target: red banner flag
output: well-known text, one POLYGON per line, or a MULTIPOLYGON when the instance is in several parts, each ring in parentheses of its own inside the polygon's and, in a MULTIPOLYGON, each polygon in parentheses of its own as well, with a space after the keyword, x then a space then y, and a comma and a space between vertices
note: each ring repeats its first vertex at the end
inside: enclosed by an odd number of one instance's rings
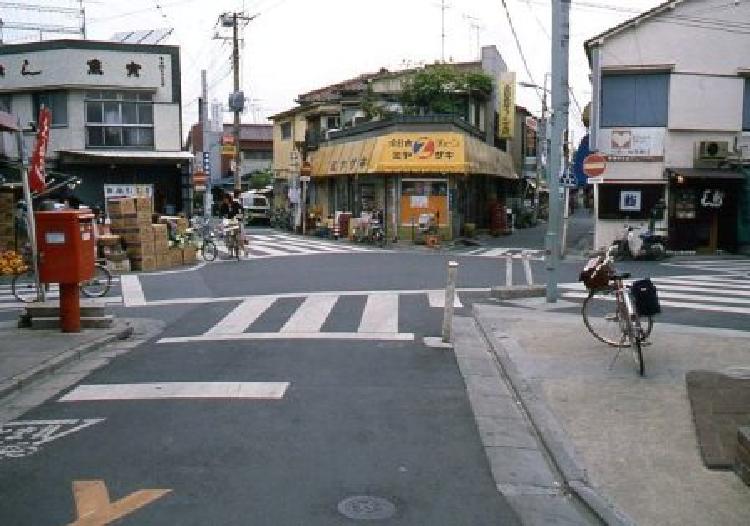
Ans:
POLYGON ((31 191, 38 193, 43 191, 46 187, 46 174, 45 159, 49 137, 49 133, 51 121, 51 112, 49 108, 41 107, 39 113, 36 143, 33 150, 29 175, 29 182, 31 191))

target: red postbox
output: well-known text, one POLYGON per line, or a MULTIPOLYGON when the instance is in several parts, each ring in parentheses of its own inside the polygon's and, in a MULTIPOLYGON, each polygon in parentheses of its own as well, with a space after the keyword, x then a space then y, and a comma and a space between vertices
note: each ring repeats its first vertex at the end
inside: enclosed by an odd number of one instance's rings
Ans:
POLYGON ((39 275, 41 283, 60 283, 60 315, 61 327, 64 332, 80 332, 80 312, 79 283, 93 278, 95 266, 95 254, 94 215, 76 210, 35 212, 37 242, 39 257, 39 275))

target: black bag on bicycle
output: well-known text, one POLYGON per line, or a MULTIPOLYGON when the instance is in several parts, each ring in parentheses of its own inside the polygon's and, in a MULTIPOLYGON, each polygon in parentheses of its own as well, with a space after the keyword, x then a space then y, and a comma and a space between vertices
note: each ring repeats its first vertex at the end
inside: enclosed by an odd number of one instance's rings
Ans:
POLYGON ((657 289, 650 279, 647 278, 633 282, 631 290, 635 303, 637 313, 641 316, 653 316, 661 312, 658 296, 657 289))
POLYGON ((612 274, 611 266, 607 265, 603 257, 597 257, 589 260, 584 268, 579 275, 579 281, 582 281, 588 290, 601 290, 607 288, 612 274))

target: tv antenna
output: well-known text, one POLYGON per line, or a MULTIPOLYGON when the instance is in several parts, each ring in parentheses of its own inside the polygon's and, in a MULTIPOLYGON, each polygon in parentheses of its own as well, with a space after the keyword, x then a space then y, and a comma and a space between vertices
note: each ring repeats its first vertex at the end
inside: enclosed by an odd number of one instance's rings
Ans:
MULTIPOLYGON (((478 54, 478 58, 481 59, 481 51, 480 34, 485 28, 484 24, 480 24, 480 19, 468 14, 464 14, 463 17, 468 23, 470 28, 470 33, 474 32, 476 40, 476 50, 478 54)), ((474 46, 470 43, 470 47, 474 46)))
POLYGON ((441 62, 445 64, 445 40, 446 36, 445 27, 445 16, 446 10, 451 8, 452 6, 445 1, 447 0, 440 0, 440 3, 435 5, 441 9, 441 62))

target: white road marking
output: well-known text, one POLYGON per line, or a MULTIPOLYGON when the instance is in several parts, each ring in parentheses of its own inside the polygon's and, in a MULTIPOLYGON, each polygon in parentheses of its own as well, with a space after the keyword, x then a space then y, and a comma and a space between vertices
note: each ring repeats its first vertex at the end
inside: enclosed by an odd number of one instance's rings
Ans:
POLYGON ((117 384, 80 385, 57 401, 62 402, 124 400, 190 399, 255 399, 278 400, 283 398, 290 382, 170 382, 166 383, 117 384))
MULTIPOLYGON (((681 302, 666 300, 662 300, 663 294, 659 293, 661 306, 699 310, 730 313, 737 314, 750 314, 750 308, 735 307, 720 305, 712 305, 703 303, 681 302)), ((567 292, 562 295, 565 298, 584 299, 588 297, 588 294, 584 292, 567 292)), ((614 297, 605 296, 604 298, 608 300, 614 300, 614 297)))
POLYGON ((290 252, 279 250, 257 243, 251 244, 248 248, 252 251, 261 252, 261 255, 272 256, 285 256, 290 255, 290 252))
POLYGON ((750 297, 750 288, 747 290, 730 290, 728 287, 733 287, 730 285, 727 287, 717 287, 716 285, 712 286, 706 285, 690 286, 689 282, 687 286, 672 284, 667 284, 661 281, 654 283, 658 286, 662 285, 670 291, 687 292, 697 292, 707 294, 712 293, 722 295, 739 296, 750 297))
POLYGON ((359 333, 398 333, 398 313, 399 307, 398 294, 392 293, 383 293, 379 294, 369 294, 358 330, 359 333))
POLYGON ((354 333, 348 332, 316 332, 304 333, 300 332, 276 333, 259 333, 247 332, 241 334, 207 335, 162 338, 156 342, 160 344, 171 343, 181 343, 225 341, 262 340, 359 340, 382 341, 411 341, 415 338, 413 333, 372 333, 358 332, 354 333))
POLYGON ((145 305, 146 303, 144 293, 140 281, 139 276, 130 274, 121 275, 121 289, 123 298, 123 302, 126 307, 131 307, 145 305))
MULTIPOLYGON (((432 308, 445 308, 445 291, 430 291, 428 294, 429 306, 432 308)), ((454 294, 454 308, 463 308, 463 305, 460 300, 458 294, 454 294)))
POLYGON ((271 296, 262 296, 260 297, 246 299, 206 333, 206 335, 216 335, 240 333, 244 332, 253 322, 275 302, 276 298, 271 296))
POLYGON ((507 248, 493 248, 495 249, 491 249, 483 254, 485 256, 490 257, 503 256, 507 254, 508 250, 507 248))
MULTIPOLYGON (((252 298, 267 297, 272 297, 276 299, 287 298, 295 298, 319 295, 326 295, 335 294, 339 296, 363 296, 377 294, 387 294, 406 295, 429 294, 430 292, 443 291, 444 289, 409 289, 405 290, 362 290, 307 292, 283 293, 272 295, 252 295, 217 297, 190 297, 148 301, 145 306, 164 306, 184 304, 206 304, 224 302, 233 302, 242 301, 252 298)), ((485 293, 491 290, 488 288, 460 288, 455 292, 468 293, 485 293)))
POLYGON ((299 332, 319 332, 338 299, 337 295, 321 295, 319 296, 309 296, 288 320, 281 330, 282 333, 299 332))
POLYGON ((273 247, 281 247, 285 251, 284 255, 295 254, 313 254, 318 253, 314 250, 290 244, 274 244, 253 242, 249 247, 250 249, 255 250, 262 250, 273 249, 273 247))
POLYGON ((64 437, 103 421, 105 418, 93 418, 89 419, 25 420, 15 421, 0 425, 0 459, 7 458, 20 458, 38 452, 42 445, 64 437))

